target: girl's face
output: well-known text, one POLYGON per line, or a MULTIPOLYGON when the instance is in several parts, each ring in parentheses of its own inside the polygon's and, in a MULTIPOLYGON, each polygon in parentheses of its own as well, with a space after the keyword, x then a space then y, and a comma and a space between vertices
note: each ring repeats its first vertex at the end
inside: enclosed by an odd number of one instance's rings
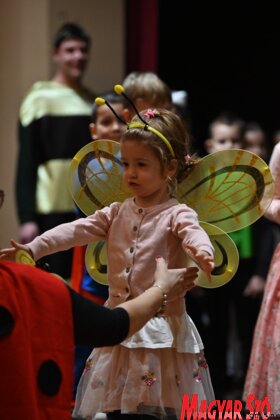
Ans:
POLYGON ((136 140, 127 140, 121 144, 121 149, 124 181, 135 196, 137 205, 144 207, 147 207, 162 203, 169 199, 168 186, 168 176, 174 175, 176 171, 176 165, 171 163, 168 168, 165 168, 163 172, 160 163, 153 148, 136 140))

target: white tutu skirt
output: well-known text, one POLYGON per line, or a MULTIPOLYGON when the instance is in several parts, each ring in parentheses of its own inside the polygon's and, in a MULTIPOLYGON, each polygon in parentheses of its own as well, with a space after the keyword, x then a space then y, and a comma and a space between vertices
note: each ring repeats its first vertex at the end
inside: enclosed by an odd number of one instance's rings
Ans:
POLYGON ((194 394, 198 395, 199 405, 202 400, 209 402, 215 399, 208 368, 201 345, 200 337, 194 325, 185 313, 182 317, 162 318, 154 318, 139 332, 121 344, 113 347, 105 347, 98 349, 94 349, 88 360, 78 388, 75 408, 72 417, 93 419, 97 412, 111 412, 119 409, 124 414, 148 414, 163 419, 171 415, 180 417, 183 395, 188 394, 190 398, 194 394), (172 344, 169 340, 164 348, 159 339, 159 347, 156 347, 155 336, 153 336, 152 349, 147 339, 149 330, 157 328, 161 327, 159 335, 168 335, 172 332, 174 340, 172 344), (190 340, 196 351, 189 352, 190 340), (185 342, 185 347, 182 341, 184 337, 189 337, 189 343, 185 342))

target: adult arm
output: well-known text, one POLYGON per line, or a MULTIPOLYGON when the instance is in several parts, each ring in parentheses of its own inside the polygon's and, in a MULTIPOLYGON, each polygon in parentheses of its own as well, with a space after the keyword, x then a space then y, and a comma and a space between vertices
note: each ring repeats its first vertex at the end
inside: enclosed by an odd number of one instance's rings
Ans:
POLYGON ((71 297, 74 329, 74 336, 75 344, 82 345, 90 345, 95 347, 106 346, 111 346, 119 343, 125 339, 128 334, 129 328, 129 316, 126 310, 122 308, 109 309, 90 300, 83 297, 68 286, 71 297))
POLYGON ((122 341, 128 336, 133 334, 145 325, 147 321, 155 315, 161 307, 164 300, 164 294, 167 294, 167 299, 171 301, 183 295, 194 286, 194 281, 197 276, 198 270, 195 266, 187 269, 176 269, 168 270, 165 262, 162 258, 158 258, 155 275, 155 281, 154 285, 139 296, 112 309, 97 305, 93 302, 89 301, 70 289, 72 300, 75 337, 76 344, 83 344, 92 345, 96 347, 113 345, 122 341))

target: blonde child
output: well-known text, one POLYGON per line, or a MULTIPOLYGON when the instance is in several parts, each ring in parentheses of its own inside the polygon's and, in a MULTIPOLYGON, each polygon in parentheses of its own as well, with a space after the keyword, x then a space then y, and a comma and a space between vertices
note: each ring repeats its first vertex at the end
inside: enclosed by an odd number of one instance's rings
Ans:
MULTIPOLYGON (((200 226, 195 212, 184 204, 180 204, 172 195, 177 183, 186 175, 186 156, 188 152, 188 137, 182 122, 176 114, 167 110, 160 109, 140 112, 145 124, 136 115, 121 138, 121 156, 123 167, 123 179, 135 196, 122 203, 115 202, 90 216, 68 224, 61 225, 43 234, 27 245, 21 245, 12 240, 13 247, 1 251, 0 255, 14 259, 17 248, 27 250, 36 260, 49 253, 99 240, 107 240, 109 297, 105 305, 112 308, 142 293, 153 284, 156 256, 161 255, 168 263, 169 268, 186 266, 187 254, 209 275, 214 267, 213 248, 208 236, 200 226)), ((90 357, 79 385, 74 416, 93 418, 96 412, 106 412, 109 420, 129 414, 135 419, 137 415, 154 416, 162 418, 175 418, 180 415, 183 394, 198 395, 199 404, 203 399, 209 402, 214 399, 208 367, 203 354, 203 346, 198 332, 185 310, 185 301, 183 296, 172 302, 164 301, 160 312, 137 333, 117 346, 94 349, 90 357)))
MULTIPOLYGON (((123 86, 127 95, 135 105, 139 112, 148 108, 155 108, 172 109, 172 95, 169 87, 156 73, 147 71, 147 72, 134 71, 128 74, 123 81, 123 86)), ((123 101, 124 108, 124 114, 126 121, 130 121, 134 115, 135 111, 131 104, 125 100, 123 101)))

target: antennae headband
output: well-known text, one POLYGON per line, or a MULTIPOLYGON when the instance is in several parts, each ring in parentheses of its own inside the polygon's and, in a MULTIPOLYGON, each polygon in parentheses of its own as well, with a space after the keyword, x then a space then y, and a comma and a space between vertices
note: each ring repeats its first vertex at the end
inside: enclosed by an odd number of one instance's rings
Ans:
POLYGON ((172 156, 175 158, 175 154, 171 145, 167 138, 159 131, 152 127, 148 124, 144 124, 140 122, 135 122, 137 121, 130 123, 126 126, 128 126, 128 129, 137 128, 141 128, 145 130, 148 130, 155 134, 157 136, 165 143, 169 150, 172 156))

